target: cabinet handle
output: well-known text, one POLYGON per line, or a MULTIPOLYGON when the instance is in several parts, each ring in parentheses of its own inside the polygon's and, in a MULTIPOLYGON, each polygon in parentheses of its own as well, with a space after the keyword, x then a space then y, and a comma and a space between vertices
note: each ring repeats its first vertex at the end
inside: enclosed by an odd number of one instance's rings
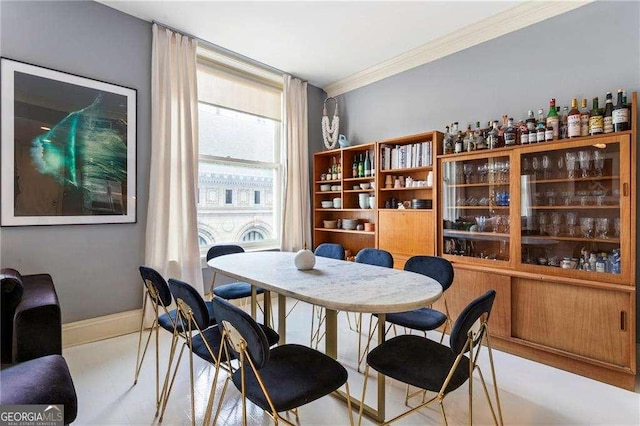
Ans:
POLYGON ((626 331, 627 329, 627 316, 625 311, 621 311, 620 314, 620 327, 621 331, 626 331))
POLYGON ((623 186, 623 194, 625 197, 629 196, 629 185, 628 183, 624 183, 623 186))

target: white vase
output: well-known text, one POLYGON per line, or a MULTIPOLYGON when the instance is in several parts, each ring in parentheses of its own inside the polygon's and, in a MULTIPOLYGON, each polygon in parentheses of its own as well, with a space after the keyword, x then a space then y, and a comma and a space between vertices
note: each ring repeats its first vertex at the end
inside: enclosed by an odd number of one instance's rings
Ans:
POLYGON ((368 199, 369 195, 366 193, 363 193, 359 194, 359 205, 361 209, 365 209, 369 208, 369 203, 368 199))

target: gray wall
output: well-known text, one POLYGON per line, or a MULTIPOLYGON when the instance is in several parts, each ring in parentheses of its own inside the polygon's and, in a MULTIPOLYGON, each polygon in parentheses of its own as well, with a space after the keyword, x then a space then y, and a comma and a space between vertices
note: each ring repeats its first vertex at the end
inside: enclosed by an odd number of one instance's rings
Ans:
MULTIPOLYGON (((341 118, 341 132, 346 133, 352 143, 362 143, 437 129, 443 130, 446 123, 459 120, 461 127, 479 120, 484 124, 491 119, 499 119, 505 112, 516 119, 525 117, 527 110, 542 108, 547 112, 549 99, 555 97, 562 106, 568 105, 572 97, 591 99, 598 95, 602 103, 606 92, 624 88, 629 92, 640 91, 640 4, 636 2, 608 2, 600 1, 468 49, 340 96, 341 118)), ((636 337, 640 342, 640 322, 636 337)))
POLYGON ((62 308, 64 323, 139 308, 141 304, 141 283, 137 269, 144 261, 144 239, 148 196, 150 149, 151 24, 94 2, 59 1, 55 2, 4 1, 0 2, 0 54, 5 57, 137 89, 137 224, 105 225, 59 226, 0 228, 0 262, 2 267, 13 267, 25 274, 47 272, 53 276, 62 308))

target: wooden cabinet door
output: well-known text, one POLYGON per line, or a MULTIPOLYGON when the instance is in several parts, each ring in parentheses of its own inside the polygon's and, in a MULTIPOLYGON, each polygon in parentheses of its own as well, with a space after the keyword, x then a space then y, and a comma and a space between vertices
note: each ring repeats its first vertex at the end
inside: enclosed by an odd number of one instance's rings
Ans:
POLYGON ((389 251, 394 257, 394 267, 402 269, 407 259, 415 255, 434 255, 435 251, 434 246, 434 219, 432 210, 379 210, 378 231, 378 248, 389 251))
MULTIPOLYGON (((452 320, 456 319, 462 310, 474 299, 482 295, 491 288, 497 291, 489 322, 490 334, 502 337, 510 337, 511 310, 510 277, 508 276, 464 269, 458 267, 454 265, 455 274, 453 283, 445 294, 446 300, 452 320)), ((445 312, 444 302, 442 298, 432 306, 436 309, 445 312)))
POLYGON ((635 336, 632 336, 631 313, 633 292, 619 291, 578 286, 520 278, 514 278, 512 289, 512 302, 513 308, 512 331, 513 337, 592 359, 628 368, 631 364, 631 351, 635 336))

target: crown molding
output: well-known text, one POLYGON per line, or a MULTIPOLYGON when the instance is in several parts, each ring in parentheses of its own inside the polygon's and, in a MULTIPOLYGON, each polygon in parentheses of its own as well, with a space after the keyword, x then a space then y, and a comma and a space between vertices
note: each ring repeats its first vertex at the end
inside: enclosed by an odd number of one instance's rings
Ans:
POLYGON ((323 88, 329 97, 340 95, 402 72, 433 61, 484 42, 515 31, 578 8, 588 4, 596 0, 584 0, 582 1, 528 1, 505 11, 465 27, 391 59, 345 78, 329 84, 323 88))

